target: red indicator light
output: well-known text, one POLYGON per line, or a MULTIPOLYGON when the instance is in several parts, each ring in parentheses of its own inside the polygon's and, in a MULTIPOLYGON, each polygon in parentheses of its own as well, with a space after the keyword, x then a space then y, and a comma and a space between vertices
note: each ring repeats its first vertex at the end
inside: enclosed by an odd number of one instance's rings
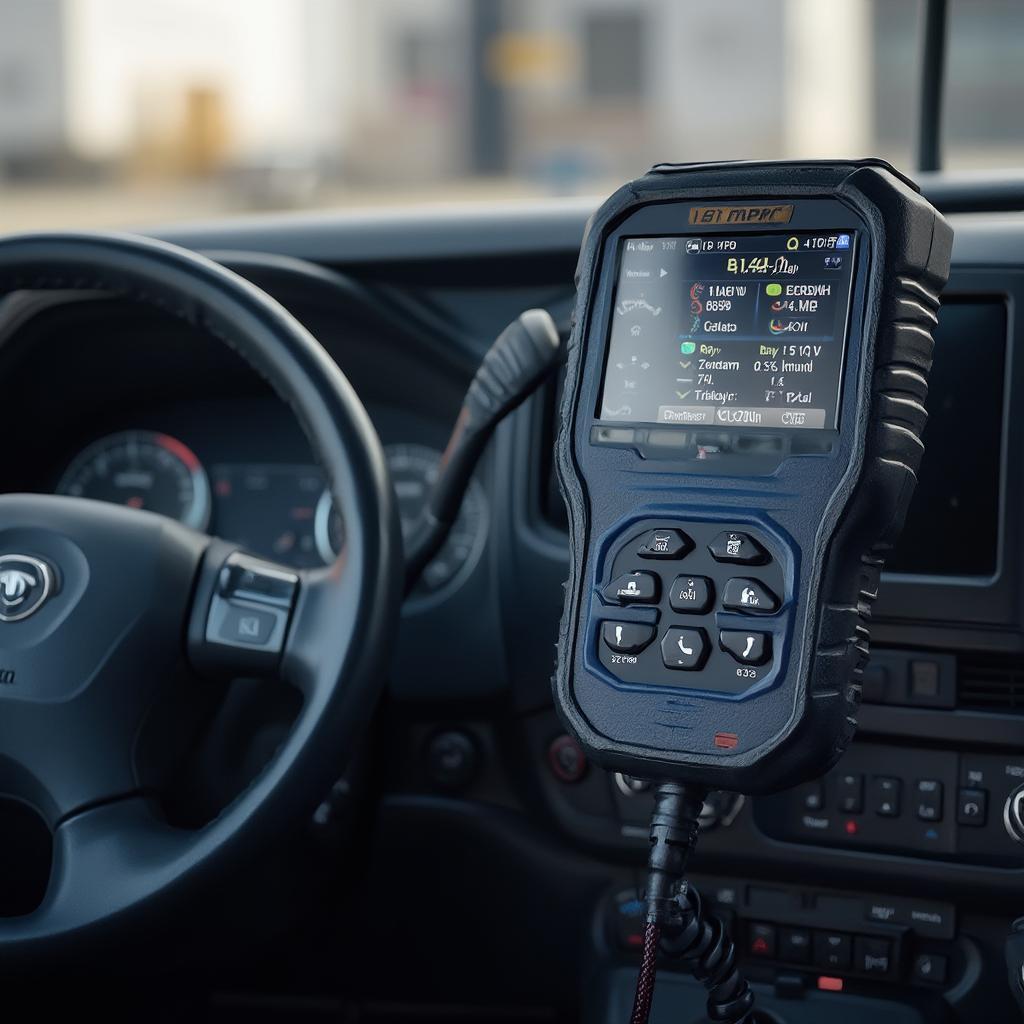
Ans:
POLYGON ((852 820, 847 820, 844 825, 844 828, 847 835, 852 836, 856 835, 859 830, 856 821, 852 820))
POLYGON ((627 939, 628 945, 635 947, 639 947, 643 945, 643 934, 633 933, 628 936, 627 939))
POLYGON ((730 733, 719 732, 714 735, 714 747, 722 749, 734 749, 738 744, 738 735, 730 733))
POLYGON ((758 955, 765 955, 768 953, 769 949, 767 941, 764 937, 758 937, 753 942, 751 946, 751 953, 758 955))
POLYGON ((819 990, 826 991, 839 992, 843 991, 843 987, 844 983, 842 978, 827 976, 820 976, 817 981, 817 986, 819 990))

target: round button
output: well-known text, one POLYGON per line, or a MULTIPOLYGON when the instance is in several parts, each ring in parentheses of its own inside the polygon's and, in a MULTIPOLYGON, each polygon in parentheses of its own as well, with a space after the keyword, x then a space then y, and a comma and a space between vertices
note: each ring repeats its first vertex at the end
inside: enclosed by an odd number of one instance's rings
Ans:
POLYGON ((426 752, 427 771, 432 782, 436 787, 447 790, 461 790, 469 786, 477 776, 479 768, 479 754, 477 746, 472 737, 460 730, 446 730, 434 734, 428 742, 426 752))
POLYGON ((1008 797, 1005 804, 1003 819, 1006 830, 1012 839, 1018 842, 1024 842, 1024 785, 1017 787, 1008 797))
POLYGON ((566 783, 575 783, 581 781, 587 773, 588 763, 585 754, 577 742, 570 735, 564 734, 555 738, 551 743, 548 749, 548 760, 552 772, 559 781, 566 783))

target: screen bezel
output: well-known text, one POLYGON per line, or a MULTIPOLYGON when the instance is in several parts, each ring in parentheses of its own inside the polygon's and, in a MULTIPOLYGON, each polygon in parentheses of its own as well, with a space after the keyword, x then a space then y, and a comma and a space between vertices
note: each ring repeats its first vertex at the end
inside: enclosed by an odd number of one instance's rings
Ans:
POLYGON ((691 231, 681 234, 623 234, 618 237, 615 255, 614 277, 601 372, 601 384, 598 391, 595 417, 600 423, 627 427, 640 426, 658 429, 757 432, 790 434, 794 432, 806 433, 812 430, 834 431, 838 429, 842 408, 844 379, 851 327, 852 300, 855 289, 861 232, 847 228, 789 228, 766 230, 691 231), (820 428, 786 426, 774 427, 759 427, 706 424, 696 428, 691 425, 644 419, 619 420, 601 417, 608 380, 615 312, 621 281, 623 255, 628 242, 639 240, 658 241, 668 239, 682 241, 693 238, 734 238, 744 235, 754 238, 803 236, 823 233, 828 234, 849 234, 853 238, 848 253, 852 261, 845 301, 846 307, 839 328, 842 349, 837 372, 835 400, 831 408, 825 410, 830 422, 820 428))

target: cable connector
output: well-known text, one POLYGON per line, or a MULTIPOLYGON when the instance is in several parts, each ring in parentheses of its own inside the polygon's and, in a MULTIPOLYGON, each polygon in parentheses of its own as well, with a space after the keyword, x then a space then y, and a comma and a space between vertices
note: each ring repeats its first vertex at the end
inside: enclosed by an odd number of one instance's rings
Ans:
POLYGON ((646 896, 646 920, 649 925, 656 925, 663 930, 678 921, 680 914, 680 905, 677 900, 685 875, 688 859, 696 844, 699 834, 699 817, 707 791, 672 783, 663 783, 655 790, 655 806, 651 821, 649 838, 650 842, 646 896))
POLYGON ((686 865, 699 837, 699 816, 707 793, 704 789, 663 782, 655 789, 655 808, 651 820, 643 955, 630 1024, 647 1024, 652 1000, 659 952, 682 959, 708 991, 708 1019, 723 1024, 753 1024, 753 993, 737 968, 735 946, 719 920, 706 913, 698 891, 685 882, 686 865))

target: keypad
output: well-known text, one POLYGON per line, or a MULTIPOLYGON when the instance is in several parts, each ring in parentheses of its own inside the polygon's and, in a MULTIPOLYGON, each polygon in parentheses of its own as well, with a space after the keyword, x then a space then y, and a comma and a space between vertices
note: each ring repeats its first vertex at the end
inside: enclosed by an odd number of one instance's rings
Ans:
POLYGON ((673 525, 655 520, 629 531, 611 545, 593 602, 599 629, 598 655, 605 668, 623 682, 742 693, 762 680, 774 669, 778 641, 784 633, 786 607, 784 565, 770 550, 770 542, 753 528, 733 529, 718 523, 685 522, 673 525))

